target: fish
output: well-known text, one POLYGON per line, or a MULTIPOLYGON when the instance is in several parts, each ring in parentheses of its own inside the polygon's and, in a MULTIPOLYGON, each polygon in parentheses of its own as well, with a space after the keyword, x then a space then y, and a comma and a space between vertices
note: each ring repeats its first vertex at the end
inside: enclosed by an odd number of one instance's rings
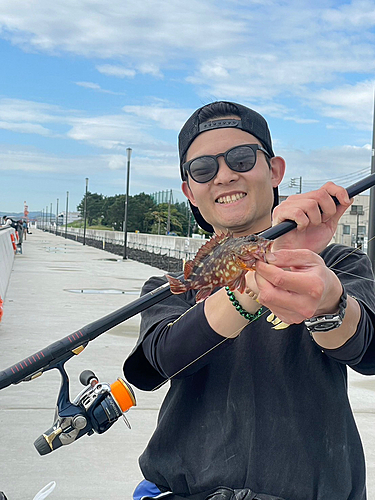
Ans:
POLYGON ((256 260, 262 260, 267 262, 266 255, 271 249, 272 241, 253 234, 241 237, 234 237, 232 233, 223 233, 214 236, 204 245, 198 251, 193 260, 186 261, 184 268, 184 282, 170 275, 166 275, 170 285, 170 289, 173 294, 180 294, 192 289, 197 289, 196 302, 201 302, 209 296, 215 288, 228 286, 231 291, 238 289, 242 294, 246 287, 245 273, 255 269, 256 260))

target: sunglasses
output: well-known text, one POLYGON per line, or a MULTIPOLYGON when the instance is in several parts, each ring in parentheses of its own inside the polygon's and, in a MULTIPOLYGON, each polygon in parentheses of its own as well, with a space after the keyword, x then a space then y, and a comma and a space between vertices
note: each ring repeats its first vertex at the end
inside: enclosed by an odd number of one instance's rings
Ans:
POLYGON ((257 150, 261 151, 270 158, 271 156, 264 148, 256 144, 249 144, 236 146, 226 151, 227 152, 214 155, 206 155, 195 158, 183 164, 182 167, 184 171, 189 173, 190 177, 197 183, 206 183, 213 179, 217 175, 219 168, 218 158, 223 156, 228 167, 235 172, 245 172, 249 171, 255 166, 257 159, 257 150))

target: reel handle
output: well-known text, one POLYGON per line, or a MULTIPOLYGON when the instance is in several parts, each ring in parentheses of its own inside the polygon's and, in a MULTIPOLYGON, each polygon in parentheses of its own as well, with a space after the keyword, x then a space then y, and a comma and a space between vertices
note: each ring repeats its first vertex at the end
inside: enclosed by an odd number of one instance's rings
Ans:
POLYGON ((90 370, 85 370, 80 374, 79 379, 80 383, 85 386, 89 385, 92 385, 91 382, 92 381, 98 382, 98 379, 96 375, 90 370))

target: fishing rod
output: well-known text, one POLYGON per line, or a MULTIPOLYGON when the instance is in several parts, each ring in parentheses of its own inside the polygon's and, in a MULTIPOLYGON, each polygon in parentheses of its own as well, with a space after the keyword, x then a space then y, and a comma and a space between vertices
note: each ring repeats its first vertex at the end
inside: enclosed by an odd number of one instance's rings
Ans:
MULTIPOLYGON (((105 332, 173 294, 171 293, 169 283, 165 284, 146 294, 127 305, 89 324, 69 335, 55 342, 8 368, 0 372, 0 390, 18 382, 32 380, 57 364, 67 360, 83 351, 87 344, 105 332)), ((296 228, 297 224, 293 221, 287 220, 266 230, 259 235, 264 238, 273 240, 296 228)), ((375 185, 375 172, 347 188, 348 196, 352 198, 375 185)), ((338 200, 334 197, 335 204, 339 204, 338 200)))
MULTIPOLYGON (((12 384, 17 384, 22 381, 29 381, 40 376, 44 372, 56 368, 61 374, 61 385, 58 397, 54 421, 51 427, 35 440, 34 445, 40 455, 45 455, 65 445, 71 444, 84 435, 91 435, 95 432, 99 434, 106 432, 122 415, 126 424, 130 426, 125 414, 132 407, 136 405, 135 395, 130 385, 121 378, 111 384, 100 382, 97 376, 90 370, 86 370, 80 374, 80 381, 84 388, 71 403, 69 393, 69 378, 64 366, 69 359, 83 351, 89 342, 93 340, 103 333, 173 294, 168 283, 165 284, 135 300, 131 303, 55 342, 8 368, 0 372, 0 390, 12 384)), ((297 224, 293 221, 287 220, 261 233, 262 238, 273 240, 296 228, 297 224)), ((346 188, 350 199, 375 185, 375 173, 346 188)), ((333 196, 335 203, 339 204, 338 200, 333 196)), ((178 278, 183 280, 183 275, 178 278)))

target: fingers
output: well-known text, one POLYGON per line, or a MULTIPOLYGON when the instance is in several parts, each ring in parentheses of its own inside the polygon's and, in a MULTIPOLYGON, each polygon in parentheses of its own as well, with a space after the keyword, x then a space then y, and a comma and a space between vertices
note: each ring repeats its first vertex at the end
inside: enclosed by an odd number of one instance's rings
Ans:
MULTIPOLYGON (((268 253, 266 257, 268 263, 278 267, 287 268, 303 268, 316 265, 320 265, 325 266, 324 260, 318 255, 314 252, 310 250, 304 249, 289 249, 287 250, 277 250, 277 251, 268 253)), ((263 264, 263 261, 258 260, 256 264, 261 263, 263 264)))
POLYGON ((308 250, 280 250, 268 255, 269 264, 262 261, 257 261, 255 277, 259 293, 258 298, 259 302, 266 306, 284 322, 289 323, 298 323, 313 315, 320 303, 325 291, 328 270, 320 256, 308 250))
POLYGON ((303 231, 310 224, 315 226, 333 219, 338 220, 352 202, 349 198, 346 189, 331 182, 328 182, 318 190, 302 194, 290 196, 276 208, 273 213, 273 225, 277 224, 288 219, 297 222, 297 230, 303 231), (339 203, 337 206, 332 197, 336 197, 339 203))
POLYGON ((282 321, 289 324, 298 323, 309 317, 312 317, 316 309, 316 301, 311 297, 285 290, 275 287, 261 276, 257 274, 257 281, 260 289, 260 293, 257 300, 263 305, 267 307, 282 321))
MULTIPOLYGON (((319 301, 323 294, 324 290, 324 284, 323 273, 311 272, 295 272, 286 270, 260 262, 257 266, 257 284, 260 292, 259 296, 259 300, 264 300, 271 301, 277 296, 277 292, 283 291, 300 295, 311 298, 319 301)), ((282 295, 278 296, 287 300, 292 300, 292 296, 282 295)))

